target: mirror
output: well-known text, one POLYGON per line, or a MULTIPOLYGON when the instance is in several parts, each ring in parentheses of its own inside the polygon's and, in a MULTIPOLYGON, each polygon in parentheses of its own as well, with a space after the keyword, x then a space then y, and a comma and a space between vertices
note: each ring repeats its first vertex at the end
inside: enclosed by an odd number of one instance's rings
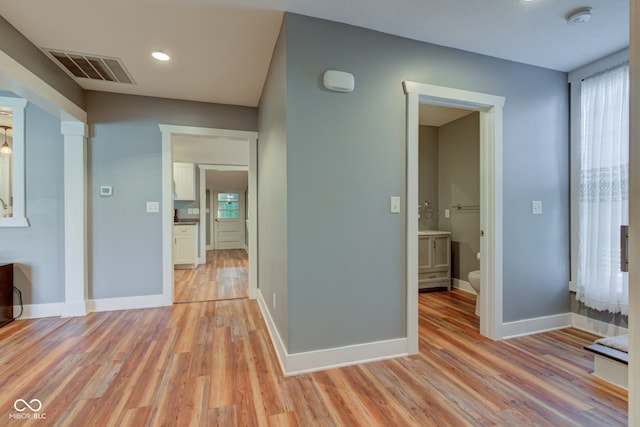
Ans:
POLYGON ((0 96, 0 227, 20 227, 29 225, 25 213, 25 144, 24 140, 25 128, 25 115, 26 99, 10 96, 0 96))
POLYGON ((13 108, 9 106, 0 105, 0 129, 2 133, 0 136, 0 218, 8 218, 13 216, 13 180, 12 176, 13 144, 13 108))

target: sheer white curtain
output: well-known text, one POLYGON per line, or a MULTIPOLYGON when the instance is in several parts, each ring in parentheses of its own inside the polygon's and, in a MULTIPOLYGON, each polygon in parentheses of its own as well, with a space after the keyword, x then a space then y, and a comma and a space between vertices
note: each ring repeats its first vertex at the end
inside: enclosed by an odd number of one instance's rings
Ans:
POLYGON ((582 135, 579 216, 579 245, 577 280, 577 299, 589 307, 614 313, 628 314, 628 273, 620 272, 620 226, 628 223, 628 198, 629 88, 628 65, 623 65, 582 81, 581 98, 582 135))

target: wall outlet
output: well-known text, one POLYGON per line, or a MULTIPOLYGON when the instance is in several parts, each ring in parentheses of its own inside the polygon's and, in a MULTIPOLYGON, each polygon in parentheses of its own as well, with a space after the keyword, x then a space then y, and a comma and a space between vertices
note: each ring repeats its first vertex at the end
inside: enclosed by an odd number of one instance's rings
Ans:
POLYGON ((534 215, 541 215, 542 213, 542 201, 535 201, 535 200, 531 202, 531 213, 534 215))
POLYGON ((272 293, 272 307, 275 312, 276 308, 276 293, 274 293, 276 292, 272 293))

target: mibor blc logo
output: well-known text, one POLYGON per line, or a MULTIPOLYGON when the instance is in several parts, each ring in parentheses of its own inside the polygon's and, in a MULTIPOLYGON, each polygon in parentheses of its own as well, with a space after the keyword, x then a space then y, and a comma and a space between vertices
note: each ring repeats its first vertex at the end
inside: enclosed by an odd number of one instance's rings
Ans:
POLYGON ((14 403, 13 407, 17 412, 9 414, 9 419, 46 419, 46 413, 41 412, 42 408, 42 402, 38 399, 32 399, 28 401, 24 399, 17 399, 14 403))

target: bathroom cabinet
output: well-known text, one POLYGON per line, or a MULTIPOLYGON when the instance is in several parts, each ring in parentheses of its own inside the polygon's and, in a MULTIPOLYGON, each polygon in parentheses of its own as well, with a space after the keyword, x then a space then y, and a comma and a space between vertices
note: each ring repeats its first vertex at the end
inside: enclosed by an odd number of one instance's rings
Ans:
POLYGON ((446 287, 449 291, 451 288, 451 233, 443 231, 420 231, 418 236, 419 240, 418 247, 418 283, 419 289, 424 289, 440 287, 446 287))
POLYGON ((173 235, 174 239, 173 250, 173 261, 174 265, 190 265, 195 267, 197 250, 196 243, 197 242, 196 235, 197 225, 193 224, 185 225, 176 225, 173 226, 173 235))
POLYGON ((182 201, 196 201, 195 164, 193 163, 174 162, 173 165, 174 193, 174 199, 182 201))

